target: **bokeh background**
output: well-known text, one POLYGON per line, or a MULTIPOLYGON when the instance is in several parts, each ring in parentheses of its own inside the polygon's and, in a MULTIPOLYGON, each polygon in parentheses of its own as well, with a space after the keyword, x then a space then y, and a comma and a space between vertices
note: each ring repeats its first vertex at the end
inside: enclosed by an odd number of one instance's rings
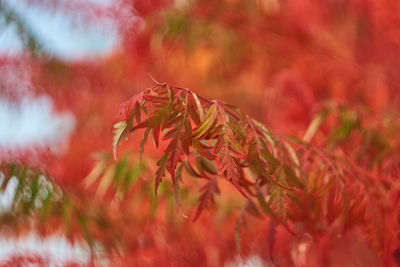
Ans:
MULTIPOLYGON (((82 264, 136 266, 225 266, 305 266, 311 242, 308 234, 293 240, 267 219, 247 218, 251 227, 242 231, 242 259, 237 251, 237 218, 245 201, 228 183, 220 185, 223 193, 195 224, 184 217, 176 207, 171 182, 166 180, 158 199, 154 198, 152 179, 156 159, 162 154, 149 144, 146 150, 144 179, 140 173, 138 157, 140 134, 129 137, 129 141, 120 148, 117 162, 112 159, 112 126, 120 104, 142 90, 155 85, 149 74, 159 81, 189 88, 207 98, 221 100, 234 105, 266 125, 279 136, 288 135, 300 139, 304 137, 314 116, 330 107, 345 106, 337 115, 332 115, 315 135, 313 142, 346 156, 370 172, 386 169, 391 180, 398 175, 400 91, 400 8, 397 0, 306 0, 222 0, 68 0, 2 0, 0 4, 0 153, 2 190, 0 194, 0 264, 32 263, 45 265, 82 264), (36 174, 40 184, 52 183, 38 200, 33 199, 34 183, 28 183, 25 191, 17 189, 26 183, 18 178, 36 174), (389 166, 379 160, 389 157, 389 166), (7 181, 8 169, 15 170, 7 181), (363 113, 361 120, 354 114, 363 113), (361 131, 351 135, 354 128, 361 131), (47 198, 51 204, 43 204, 47 198)), ((327 245, 320 240, 325 245, 324 250, 331 245, 336 256, 314 252, 318 259, 310 262, 317 265, 321 258, 337 266, 354 266, 350 258, 359 258, 361 264, 399 263, 400 251, 394 230, 374 239, 371 248, 364 235, 357 232, 327 245), (343 245, 355 236, 357 241, 349 250, 343 245)), ((180 191, 184 213, 193 217, 201 182, 194 181, 180 191)), ((393 230, 398 223, 392 217, 386 222, 393 230)))

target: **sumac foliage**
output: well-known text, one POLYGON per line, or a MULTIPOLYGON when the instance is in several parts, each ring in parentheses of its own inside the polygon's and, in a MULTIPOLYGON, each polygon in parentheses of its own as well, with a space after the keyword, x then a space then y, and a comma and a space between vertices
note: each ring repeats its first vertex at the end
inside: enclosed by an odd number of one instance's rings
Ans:
MULTIPOLYGON (((51 135, 60 142, 45 140, 10 151, 8 140, 0 140, 0 237, 23 237, 33 232, 42 236, 65 235, 68 241, 82 246, 88 256, 87 264, 111 264, 117 266, 234 266, 243 264, 278 266, 395 266, 400 264, 399 224, 400 186, 400 115, 400 48, 399 44, 400 10, 398 0, 342 0, 330 1, 310 0, 180 1, 150 0, 86 1, 75 0, 63 1, 22 0, 18 1, 0 1, 0 26, 6 37, 13 34, 19 45, 13 53, 0 53, 0 109, 9 107, 18 116, 38 99, 51 104, 38 108, 59 118, 68 113, 73 123, 64 123, 51 135), (53 48, 59 16, 79 32, 80 38, 93 37, 95 41, 68 41, 59 46, 94 44, 91 56, 66 54, 62 56, 53 48), (48 30, 31 23, 31 9, 37 15, 41 10, 57 19, 48 30), (100 53, 97 34, 90 31, 97 27, 105 37, 115 36, 115 46, 100 53), (148 74, 195 90, 157 82, 152 87, 148 74), (4 205, 7 196, 12 198, 4 205)), ((41 121, 31 129, 36 114, 28 112, 26 118, 6 119, 0 114, 0 139, 7 131, 20 144, 25 144, 16 126, 29 121, 29 130, 44 129, 53 126, 41 121)), ((0 259, 0 264, 52 264, 51 257, 40 253, 15 254, 11 259, 0 259)), ((69 33, 57 29, 67 38, 69 33)))
MULTIPOLYGON (((395 210, 398 202, 398 190, 392 186, 388 187, 387 183, 398 183, 391 174, 391 170, 383 170, 390 174, 384 179, 375 172, 370 172, 356 164, 351 158, 335 152, 334 148, 360 126, 359 118, 360 112, 331 104, 322 110, 311 123, 303 139, 274 135, 266 126, 242 112, 236 107, 217 100, 209 100, 198 95, 189 89, 156 82, 156 85, 141 92, 122 104, 118 113, 114 139, 114 156, 122 138, 143 128, 145 132, 140 149, 143 154, 144 145, 149 135, 163 154, 158 160, 154 181, 156 195, 159 185, 168 172, 173 183, 178 185, 177 172, 181 180, 182 168, 191 177, 205 180, 199 199, 199 203, 194 220, 199 217, 207 202, 213 202, 215 193, 219 195, 218 180, 222 178, 230 182, 247 201, 242 210, 262 219, 261 210, 271 219, 281 225, 293 236, 311 235, 311 240, 316 241, 325 236, 335 239, 339 239, 348 232, 352 233, 356 229, 369 236, 370 245, 390 258, 391 248, 398 246, 398 240, 382 233, 383 229, 396 232, 398 212, 387 214, 388 210, 395 210), (329 113, 338 115, 337 129, 332 129, 325 148, 309 142, 329 113)), ((364 130, 363 134, 367 140, 372 133, 364 130)), ((398 168, 398 157, 392 164, 393 168, 398 168)), ((371 146, 372 139, 360 147, 371 146)), ((361 263, 367 264, 367 259, 361 259, 361 263)))

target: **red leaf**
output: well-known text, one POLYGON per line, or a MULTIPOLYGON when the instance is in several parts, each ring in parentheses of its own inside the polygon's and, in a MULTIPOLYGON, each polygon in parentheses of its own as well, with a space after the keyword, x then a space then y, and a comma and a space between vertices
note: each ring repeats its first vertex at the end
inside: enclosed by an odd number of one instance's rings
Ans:
POLYGON ((156 147, 158 147, 159 143, 159 137, 160 131, 160 127, 157 127, 153 129, 153 136, 156 147))
POLYGON ((157 163, 158 168, 157 168, 156 172, 155 185, 155 195, 157 196, 158 189, 160 182, 161 184, 162 179, 165 175, 165 170, 167 159, 169 154, 168 152, 164 154, 157 163))
POLYGON ((199 217, 204 209, 207 202, 215 203, 214 202, 214 195, 220 193, 217 182, 217 178, 214 178, 206 183, 199 191, 203 192, 199 199, 200 203, 197 209, 195 216, 193 220, 195 222, 199 217))
POLYGON ((238 181, 237 182, 237 178, 232 178, 230 181, 241 194, 248 199, 248 197, 242 189, 238 181))
POLYGON ((197 178, 201 178, 202 177, 190 164, 187 160, 186 160, 184 164, 185 167, 188 173, 192 176, 197 178))
POLYGON ((180 144, 180 137, 178 133, 172 140, 168 146, 165 152, 169 152, 168 163, 169 161, 168 170, 171 174, 171 178, 175 184, 175 170, 178 162, 181 161, 181 155, 184 153, 180 144))
POLYGON ((141 119, 140 107, 140 103, 137 101, 135 104, 135 118, 137 123, 140 123, 141 119))

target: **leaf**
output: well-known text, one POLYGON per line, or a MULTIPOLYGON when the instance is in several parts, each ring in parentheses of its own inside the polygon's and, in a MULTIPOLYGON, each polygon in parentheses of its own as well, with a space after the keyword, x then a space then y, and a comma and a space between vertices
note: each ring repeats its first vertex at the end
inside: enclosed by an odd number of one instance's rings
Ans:
POLYGON ((188 141, 188 146, 191 146, 192 144, 192 128, 189 120, 187 118, 184 122, 185 133, 188 141))
POLYGON ((83 181, 84 185, 87 187, 88 187, 94 183, 104 171, 106 167, 106 165, 105 161, 99 161, 83 181))
POLYGON ((303 141, 309 143, 319 128, 322 123, 325 119, 328 114, 328 111, 325 109, 314 117, 306 131, 305 135, 304 133, 303 141))
POLYGON ((204 209, 207 202, 215 203, 214 202, 214 195, 220 193, 217 182, 217 178, 214 178, 206 183, 200 190, 200 192, 203 192, 200 197, 199 199, 200 203, 197 209, 195 216, 193 220, 195 222, 199 217, 204 209))
POLYGON ((245 207, 245 211, 249 213, 251 215, 257 218, 262 219, 264 218, 260 212, 257 207, 254 203, 254 202, 249 199, 247 199, 245 207))
POLYGON ((304 188, 304 186, 303 184, 294 172, 289 166, 285 165, 282 166, 282 167, 285 174, 286 179, 289 181, 295 186, 299 188, 304 188))
POLYGON ((158 167, 156 171, 155 186, 155 194, 157 197, 157 193, 159 185, 165 175, 165 171, 167 160, 169 153, 167 152, 157 161, 157 165, 158 167))
POLYGON ((208 132, 211 128, 213 124, 216 119, 216 104, 213 104, 209 109, 207 114, 203 122, 194 130, 193 135, 192 133, 193 138, 197 139, 201 137, 208 132))
POLYGON ((197 172, 190 164, 186 159, 184 163, 185 168, 190 175, 197 178, 201 178, 203 176, 197 172))
POLYGON ((215 120, 213 124, 210 128, 211 129, 204 137, 204 139, 215 139, 221 136, 222 132, 223 126, 222 124, 218 124, 218 120, 215 120))
POLYGON ((242 215, 241 217, 237 218, 236 222, 235 223, 235 238, 236 250, 239 255, 241 255, 241 224, 244 219, 242 215))
POLYGON ((245 198, 249 199, 249 198, 243 190, 241 186, 238 181, 238 178, 236 177, 234 177, 230 179, 231 182, 235 187, 245 198))
POLYGON ((148 127, 145 131, 144 136, 140 143, 139 158, 140 169, 142 166, 142 161, 144 149, 144 147, 147 142, 148 136, 150 132, 151 129, 149 128, 148 127))
POLYGON ((156 128, 160 128, 170 112, 168 109, 163 108, 158 110, 153 114, 153 115, 144 121, 138 124, 131 129, 131 131, 142 128, 149 128, 147 127, 156 128))
POLYGON ((234 133, 235 133, 239 141, 240 140, 244 140, 246 139, 245 136, 244 132, 240 128, 240 126, 235 123, 229 122, 228 121, 227 125, 233 132, 234 133))
POLYGON ((192 121, 193 121, 195 125, 199 125, 201 122, 201 121, 198 114, 197 113, 193 106, 190 102, 185 103, 189 106, 187 106, 188 113, 192 119, 192 121))
POLYGON ((100 182, 98 188, 96 192, 96 196, 101 198, 101 196, 102 198, 109 187, 112 182, 114 178, 115 170, 115 166, 113 166, 108 168, 100 179, 100 182))
POLYGON ((189 147, 189 142, 187 139, 187 130, 191 131, 189 126, 187 126, 188 119, 187 116, 187 110, 185 109, 183 115, 178 117, 178 119, 176 122, 176 127, 169 130, 163 139, 168 138, 172 139, 168 145, 165 151, 170 153, 168 160, 169 164, 168 165, 168 170, 174 183, 175 183, 175 170, 178 162, 182 161, 182 157, 184 154, 189 155, 190 152, 189 147))
POLYGON ((133 112, 132 113, 134 106, 135 108, 135 113, 138 118, 139 116, 140 110, 136 108, 136 103, 139 103, 139 107, 143 102, 143 98, 145 91, 143 91, 131 97, 128 101, 124 102, 120 105, 119 111, 114 120, 114 122, 120 119, 124 121, 129 121, 133 112), (126 115, 124 116, 121 118, 122 115, 126 115))
POLYGON ((178 210, 184 218, 188 218, 188 216, 184 214, 180 201, 179 194, 179 183, 182 182, 182 176, 181 178, 182 169, 184 165, 184 163, 183 163, 177 168, 176 175, 176 181, 174 184, 174 195, 176 206, 178 210))
POLYGON ((144 95, 144 97, 143 98, 148 101, 153 103, 157 103, 164 104, 169 103, 169 97, 162 97, 154 95, 144 95))
POLYGON ((261 155, 261 159, 264 159, 269 165, 275 169, 280 165, 280 161, 274 157, 274 156, 269 153, 267 149, 263 149, 259 151, 260 155, 261 155))
POLYGON ((258 201, 260 205, 260 206, 265 213, 269 216, 273 218, 276 218, 276 216, 274 212, 271 208, 266 202, 264 197, 258 189, 256 193, 258 201))
POLYGON ((169 162, 168 166, 168 170, 174 183, 175 183, 175 170, 178 162, 181 161, 181 157, 183 153, 183 150, 181 145, 180 134, 177 134, 172 140, 169 144, 165 152, 169 152, 168 162, 169 162))
POLYGON ((323 185, 317 193, 318 196, 323 196, 336 182, 337 184, 337 180, 332 178, 324 185, 323 185))
POLYGON ((137 123, 140 123, 141 119, 140 105, 142 105, 137 101, 135 104, 135 118, 137 123))
POLYGON ((196 152, 200 155, 201 155, 207 158, 208 159, 213 160, 217 157, 213 154, 207 149, 211 148, 207 146, 203 143, 195 139, 193 139, 192 142, 193 147, 196 152))
POLYGON ((275 138, 269 129, 268 129, 261 123, 254 119, 252 119, 251 122, 255 124, 261 131, 262 135, 264 136, 266 140, 270 145, 274 156, 277 157, 276 143, 277 143, 276 139, 275 138))
POLYGON ((128 124, 125 122, 127 121, 122 121, 113 125, 114 129, 113 144, 113 154, 115 161, 117 157, 117 148, 123 137, 125 137, 128 131, 128 124))
POLYGON ((297 153, 295 151, 289 143, 284 143, 286 149, 287 149, 291 162, 295 163, 293 164, 296 168, 299 167, 300 163, 298 157, 297 158, 297 153))
POLYGON ((243 147, 233 138, 227 134, 224 137, 225 139, 228 143, 230 147, 233 151, 234 152, 240 157, 244 158, 245 156, 245 151, 243 147))
POLYGON ((211 174, 216 175, 218 174, 218 170, 213 161, 210 160, 206 158, 199 156, 201 157, 196 158, 196 161, 198 158, 203 170, 204 169, 207 172, 211 174))
POLYGON ((219 154, 219 153, 221 150, 223 143, 224 138, 222 134, 218 139, 216 143, 215 142, 214 151, 213 149, 214 154, 219 154))
POLYGON ((230 154, 229 147, 228 149, 228 144, 225 140, 222 148, 218 166, 218 174, 221 175, 225 173, 227 179, 230 180, 234 177, 238 177, 237 166, 233 158, 230 154))
POLYGON ((201 176, 208 178, 210 178, 205 171, 201 160, 201 156, 197 157, 196 157, 195 161, 196 163, 196 167, 199 172, 200 172, 201 176))
POLYGON ((195 93, 192 92, 193 99, 194 99, 198 110, 200 121, 203 121, 204 116, 204 112, 200 101, 198 97, 195 93))
MULTIPOLYGON (((185 124, 185 129, 183 133, 181 133, 180 138, 182 148, 185 154, 188 155, 190 154, 190 148, 192 145, 191 129, 190 126, 187 126, 187 123, 183 123, 185 124), (187 128, 188 127, 190 128, 187 128)), ((186 122, 189 120, 185 120, 186 122)))
POLYGON ((159 143, 159 137, 160 131, 160 127, 157 127, 153 128, 153 130, 152 135, 155 146, 158 147, 159 143))

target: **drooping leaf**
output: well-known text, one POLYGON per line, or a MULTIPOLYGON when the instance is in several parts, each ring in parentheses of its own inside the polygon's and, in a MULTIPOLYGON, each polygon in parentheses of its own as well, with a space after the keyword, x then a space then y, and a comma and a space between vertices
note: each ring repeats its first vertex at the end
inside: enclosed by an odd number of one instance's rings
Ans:
POLYGON ((215 194, 219 194, 220 190, 217 183, 217 178, 214 178, 206 183, 200 190, 202 193, 199 199, 200 203, 196 211, 193 221, 195 221, 198 219, 205 207, 208 202, 214 203, 214 198, 215 194))
POLYGON ((201 137, 209 131, 213 125, 213 124, 216 119, 216 104, 213 104, 209 109, 202 123, 195 129, 194 128, 193 137, 197 139, 201 137))
POLYGON ((156 171, 155 186, 155 194, 157 197, 157 193, 159 185, 165 175, 165 171, 167 163, 168 155, 169 157, 169 152, 167 152, 157 161, 157 165, 158 167, 156 171))
POLYGON ((186 159, 184 163, 185 168, 190 175, 197 178, 201 178, 203 176, 197 172, 190 164, 186 159))
POLYGON ((140 166, 142 166, 142 161, 144 149, 145 144, 146 146, 148 136, 150 132, 151 129, 149 128, 148 127, 145 131, 144 136, 140 143, 139 158, 140 166))
POLYGON ((128 129, 126 121, 122 121, 120 122, 115 124, 114 127, 113 146, 113 151, 114 159, 118 158, 117 157, 117 148, 121 141, 126 135, 128 131, 127 129, 128 129))
POLYGON ((188 216, 184 214, 180 200, 179 193, 179 185, 182 181, 182 171, 184 164, 185 163, 181 163, 176 172, 176 180, 174 184, 174 195, 176 206, 179 211, 184 218, 188 218, 188 216))
POLYGON ((325 109, 314 117, 306 131, 306 132, 303 137, 303 141, 307 143, 309 143, 313 137, 324 120, 328 114, 327 110, 325 109))

